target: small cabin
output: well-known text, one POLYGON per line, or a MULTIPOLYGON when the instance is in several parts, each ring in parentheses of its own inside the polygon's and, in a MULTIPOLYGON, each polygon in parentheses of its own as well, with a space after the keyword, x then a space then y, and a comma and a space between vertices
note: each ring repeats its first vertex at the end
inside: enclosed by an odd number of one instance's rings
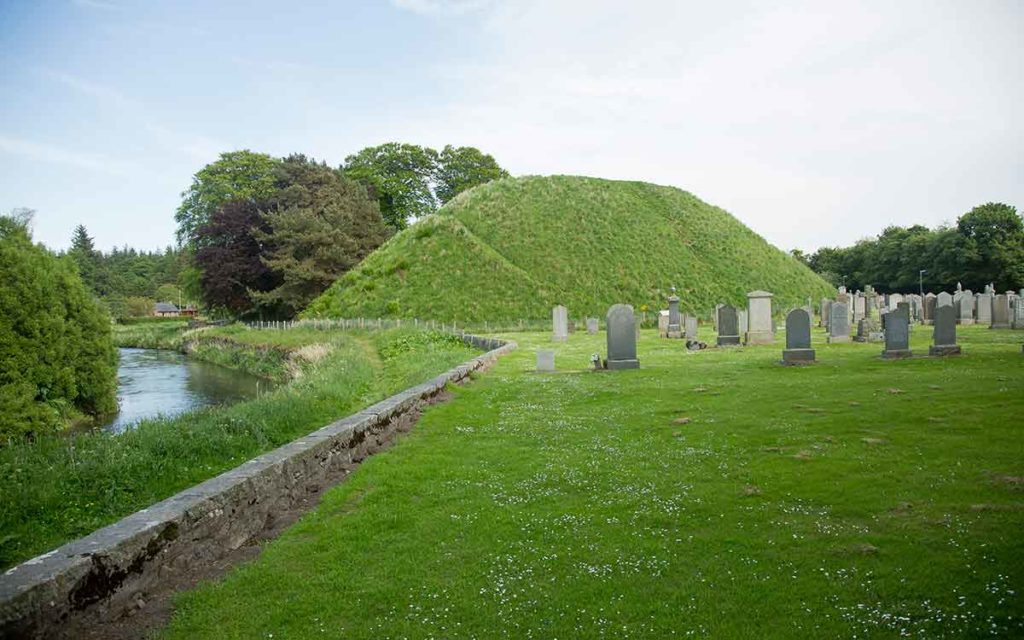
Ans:
POLYGON ((182 314, 181 313, 178 307, 172 303, 168 302, 159 302, 154 305, 154 310, 153 315, 157 317, 176 317, 182 314))

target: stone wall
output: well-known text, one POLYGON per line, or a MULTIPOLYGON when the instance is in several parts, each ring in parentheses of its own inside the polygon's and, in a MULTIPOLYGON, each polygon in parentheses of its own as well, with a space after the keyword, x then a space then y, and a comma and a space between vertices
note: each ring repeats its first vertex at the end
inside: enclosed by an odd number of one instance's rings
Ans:
POLYGON ((85 620, 110 621, 126 615, 177 574, 197 563, 214 563, 273 528, 276 515, 308 503, 308 496, 340 481, 362 460, 390 443, 398 433, 409 430, 425 406, 442 398, 446 384, 464 382, 472 371, 485 370, 516 344, 464 334, 464 341, 488 352, 445 373, 307 435, 57 549, 13 567, 0 577, 0 637, 25 638, 54 636, 85 620))

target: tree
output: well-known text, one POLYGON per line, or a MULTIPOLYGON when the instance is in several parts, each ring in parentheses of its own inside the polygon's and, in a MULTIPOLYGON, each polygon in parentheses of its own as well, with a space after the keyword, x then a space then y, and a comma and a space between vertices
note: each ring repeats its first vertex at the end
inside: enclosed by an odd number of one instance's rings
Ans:
POLYGON ((431 188, 438 161, 437 152, 431 149, 409 144, 387 143, 374 147, 368 147, 346 158, 343 170, 346 176, 363 184, 369 192, 370 197, 378 200, 381 214, 386 224, 396 230, 404 229, 410 220, 432 213, 438 204, 431 188))
POLYGON ((447 144, 439 155, 435 174, 436 196, 442 205, 446 203, 460 193, 473 187, 494 180, 509 177, 509 173, 500 167, 491 155, 485 154, 473 147, 453 147, 447 144))
POLYGON ((181 194, 183 199, 175 215, 178 226, 177 237, 179 244, 193 248, 197 246, 197 231, 221 207, 231 201, 259 201, 271 196, 275 183, 274 170, 280 161, 268 155, 247 150, 221 153, 218 160, 203 167, 194 177, 190 188, 181 194))
POLYGON ((125 299, 125 305, 128 316, 138 318, 152 316, 154 312, 155 304, 153 299, 137 296, 132 296, 125 299))
POLYGON ((339 172, 300 156, 291 156, 280 166, 277 195, 270 200, 264 212, 264 219, 269 229, 255 233, 257 239, 272 249, 264 255, 263 263, 282 277, 280 285, 269 291, 254 296, 262 302, 279 306, 289 315, 294 315, 385 240, 389 234, 376 203, 362 185, 345 177, 339 172))
POLYGON ((228 311, 237 315, 268 310, 259 306, 251 293, 270 291, 281 284, 281 278, 260 260, 266 247, 256 238, 255 232, 269 232, 270 228, 260 213, 260 204, 251 200, 234 200, 228 202, 215 211, 211 218, 195 231, 198 247, 194 257, 195 263, 201 274, 199 278, 203 301, 209 307, 228 311))
POLYGON ((84 225, 78 224, 73 231, 71 248, 68 253, 77 265, 79 273, 83 281, 98 295, 97 273, 99 269, 99 256, 95 249, 93 240, 89 235, 84 225))
POLYGON ((182 289, 178 285, 170 283, 164 283, 157 287, 154 296, 155 301, 160 302, 170 302, 178 306, 183 306, 185 299, 182 289))
POLYGON ((78 275, 76 266, 70 257, 61 258, 32 242, 28 226, 31 216, 19 211, 11 216, 0 216, 0 305, 4 310, 4 321, 0 323, 0 439, 15 438, 60 429, 75 412, 97 415, 116 410, 116 380, 117 352, 112 340, 110 322, 78 275))
POLYGON ((957 230, 963 240, 961 247, 963 252, 964 268, 962 279, 972 286, 979 288, 990 282, 995 284, 997 290, 1003 290, 1020 285, 1024 280, 1024 222, 1012 206, 1000 203, 988 203, 976 207, 958 219, 957 230))

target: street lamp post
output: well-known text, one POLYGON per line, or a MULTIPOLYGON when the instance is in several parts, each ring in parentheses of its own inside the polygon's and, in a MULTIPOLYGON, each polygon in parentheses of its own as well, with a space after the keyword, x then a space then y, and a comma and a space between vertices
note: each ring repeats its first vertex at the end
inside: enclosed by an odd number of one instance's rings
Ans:
POLYGON ((924 269, 920 269, 922 270, 919 270, 919 291, 921 296, 923 297, 923 275, 928 271, 924 269))

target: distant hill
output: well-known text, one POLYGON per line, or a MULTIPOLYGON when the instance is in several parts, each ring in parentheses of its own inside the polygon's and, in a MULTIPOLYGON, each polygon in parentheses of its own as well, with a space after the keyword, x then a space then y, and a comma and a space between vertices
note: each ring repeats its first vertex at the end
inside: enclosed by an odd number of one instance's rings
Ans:
POLYGON ((817 300, 833 292, 832 287, 800 262, 766 242, 730 214, 679 189, 644 183, 569 176, 511 178, 492 182, 463 193, 438 211, 397 234, 315 300, 303 315, 307 317, 414 317, 452 321, 508 320, 549 318, 552 305, 565 304, 574 318, 590 315, 602 316, 611 304, 622 302, 651 309, 664 308, 672 285, 677 287, 682 309, 707 317, 717 302, 745 304, 745 292, 762 289, 774 292, 777 309, 805 304, 807 297, 817 300))

